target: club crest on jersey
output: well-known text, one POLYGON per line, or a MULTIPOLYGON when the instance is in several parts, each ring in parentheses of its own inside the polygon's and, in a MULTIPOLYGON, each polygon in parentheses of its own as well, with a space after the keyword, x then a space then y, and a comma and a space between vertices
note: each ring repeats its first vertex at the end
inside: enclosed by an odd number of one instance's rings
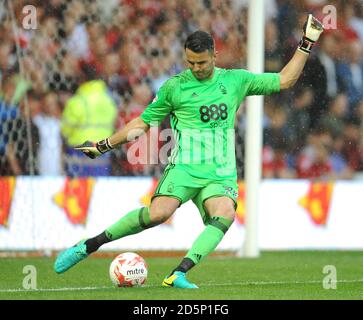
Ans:
POLYGON ((167 190, 170 194, 171 193, 174 191, 174 186, 173 182, 171 182, 168 184, 167 190))
POLYGON ((225 86, 221 83, 219 84, 219 88, 222 94, 227 94, 227 91, 225 86))

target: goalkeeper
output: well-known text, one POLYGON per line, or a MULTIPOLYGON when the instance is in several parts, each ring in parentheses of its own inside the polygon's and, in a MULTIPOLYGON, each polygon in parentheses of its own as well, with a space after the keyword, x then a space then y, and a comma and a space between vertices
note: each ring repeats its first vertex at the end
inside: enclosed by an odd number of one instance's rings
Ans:
POLYGON ((199 209, 205 228, 197 238, 181 262, 163 281, 162 285, 179 288, 198 288, 195 284, 189 283, 185 274, 216 248, 234 221, 237 195, 237 175, 235 158, 234 125, 236 111, 247 95, 268 95, 292 87, 299 78, 313 46, 323 31, 323 25, 310 14, 303 28, 302 39, 294 55, 280 73, 272 73, 254 74, 242 69, 227 70, 215 67, 216 55, 213 37, 204 31, 196 31, 189 36, 184 45, 186 60, 189 68, 165 82, 158 92, 154 100, 139 117, 135 118, 110 137, 97 143, 88 141, 76 148, 92 159, 125 143, 134 140, 153 126, 159 125, 166 116, 170 114, 170 123, 175 136, 176 144, 172 151, 169 162, 153 196, 150 207, 138 208, 126 214, 117 222, 95 237, 80 242, 74 246, 60 253, 55 262, 54 268, 57 273, 62 273, 95 251, 104 244, 142 231, 165 222, 180 205, 191 199, 199 209))

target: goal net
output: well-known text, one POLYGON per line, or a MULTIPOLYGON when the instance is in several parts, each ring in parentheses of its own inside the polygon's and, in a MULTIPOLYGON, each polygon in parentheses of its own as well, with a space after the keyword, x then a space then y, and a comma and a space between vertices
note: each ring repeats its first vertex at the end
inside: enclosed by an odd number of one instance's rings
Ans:
MULTIPOLYGON (((184 69, 183 44, 187 34, 197 29, 212 30, 215 36, 217 49, 221 51, 218 65, 222 67, 243 67, 245 35, 243 15, 238 20, 232 3, 200 1, 67 0, 13 0, 0 0, 0 244, 0 250, 57 250, 68 246, 81 237, 93 235, 117 220, 124 213, 141 205, 148 205, 165 166, 167 156, 151 164, 147 162, 130 164, 126 155, 133 151, 129 143, 105 157, 91 161, 73 150, 73 146, 86 140, 96 140, 106 137, 141 113, 165 80, 184 69), (210 17, 219 21, 211 26, 210 17), (121 196, 111 195, 118 189, 121 196), (109 203, 107 208, 102 208, 102 203, 109 203)), ((121 245, 125 248, 160 249, 186 249, 192 240, 183 235, 184 229, 174 231, 177 245, 166 243, 163 236, 155 237, 161 231, 166 235, 171 232, 179 219, 177 214, 174 221, 170 221, 155 231, 151 230, 142 235, 137 243, 132 236, 121 245), (161 238, 151 244, 149 238, 161 238)), ((243 127, 238 120, 237 167, 241 177, 243 165, 243 127)), ((194 236, 202 226, 197 211, 186 206, 186 210, 197 219, 194 236)), ((235 248, 234 239, 226 241, 226 248, 235 248)), ((171 138, 157 143, 158 150, 166 143, 170 143, 171 138)), ((169 127, 169 118, 161 124, 161 129, 169 127)))

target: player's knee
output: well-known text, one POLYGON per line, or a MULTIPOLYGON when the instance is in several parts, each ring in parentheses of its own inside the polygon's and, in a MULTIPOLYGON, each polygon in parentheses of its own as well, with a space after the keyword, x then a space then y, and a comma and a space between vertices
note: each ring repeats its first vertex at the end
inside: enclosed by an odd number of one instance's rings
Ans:
POLYGON ((150 218, 153 223, 157 223, 159 224, 165 222, 175 211, 179 204, 176 199, 170 199, 156 198, 152 203, 150 207, 150 218))
POLYGON ((228 230, 232 224, 234 220, 235 212, 234 208, 232 209, 226 209, 224 212, 217 215, 211 216, 211 218, 208 223, 208 224, 213 226, 217 228, 225 234, 228 230))
POLYGON ((235 217, 235 210, 234 203, 230 202, 226 202, 222 204, 221 204, 216 208, 212 214, 212 216, 219 216, 229 220, 233 221, 235 217))
POLYGON ((173 211, 169 210, 167 209, 169 208, 156 207, 152 207, 154 208, 150 208, 150 218, 152 223, 156 223, 159 224, 165 222, 173 213, 173 211))
POLYGON ((228 208, 224 208, 226 209, 218 215, 223 217, 224 217, 224 218, 229 220, 234 221, 235 217, 235 208, 233 207, 226 207, 228 208))

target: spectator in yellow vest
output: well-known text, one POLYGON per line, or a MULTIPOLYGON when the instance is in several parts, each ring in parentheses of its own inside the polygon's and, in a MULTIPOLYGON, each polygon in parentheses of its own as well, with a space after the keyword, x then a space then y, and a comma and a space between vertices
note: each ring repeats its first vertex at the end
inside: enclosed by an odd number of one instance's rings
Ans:
POLYGON ((115 122, 117 111, 117 107, 108 92, 105 82, 101 80, 93 80, 81 84, 74 96, 67 101, 62 115, 61 124, 61 131, 64 139, 66 152, 65 165, 65 170, 68 176, 100 176, 109 175, 111 170, 111 164, 109 156, 98 158, 101 160, 96 162, 93 161, 86 161, 81 152, 76 151, 72 148, 91 136, 95 140, 104 138, 112 134, 115 128, 115 122))

